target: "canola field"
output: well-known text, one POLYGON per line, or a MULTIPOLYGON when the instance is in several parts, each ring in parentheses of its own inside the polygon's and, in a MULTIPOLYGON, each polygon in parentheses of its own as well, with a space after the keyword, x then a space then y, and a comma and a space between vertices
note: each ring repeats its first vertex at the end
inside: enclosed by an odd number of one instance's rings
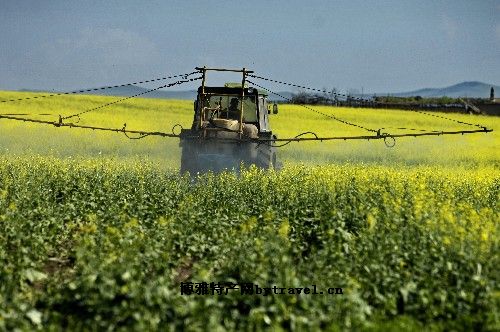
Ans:
MULTIPOLYGON (((279 172, 249 169, 240 173, 208 174, 195 179, 178 175, 179 149, 176 139, 147 138, 131 141, 121 135, 0 120, 0 330, 45 330, 371 330, 496 330, 500 329, 499 219, 500 178, 498 133, 418 139, 400 139, 392 150, 377 142, 293 143, 277 151, 286 166, 279 172)), ((168 131, 176 122, 189 128, 192 118, 192 102, 139 99, 82 116, 79 124, 90 124, 137 129, 168 131)), ((399 111, 318 107, 320 111, 371 127, 407 127, 429 129, 467 129, 450 122, 418 114, 399 111)), ((306 130, 322 135, 366 134, 358 129, 351 129, 298 106, 280 105, 279 114, 271 118, 273 128, 280 137, 290 137, 306 130)), ((57 98, 2 104, 2 113, 45 113, 68 115, 117 99, 116 97, 68 96, 57 98)), ((494 117, 447 115, 452 118, 499 129, 500 120, 494 117)), ((1 92, 0 99, 9 99, 26 93, 1 92)), ((36 119, 54 118, 37 114, 36 119)))
MULTIPOLYGON (((498 131, 486 134, 397 139, 395 148, 387 148, 382 141, 335 141, 293 143, 277 150, 279 158, 286 163, 324 164, 354 162, 392 165, 397 164, 415 165, 424 164, 450 167, 463 166, 467 167, 488 166, 499 167, 500 153, 498 146, 500 135, 498 131)), ((78 129, 63 128, 5 120, 0 120, 1 139, 0 153, 11 155, 40 155, 64 158, 71 157, 118 159, 122 161, 148 159, 169 168, 179 168, 180 152, 177 139, 150 137, 139 140, 128 140, 124 135, 78 129)), ((193 118, 193 101, 183 101, 136 98, 82 115, 78 124, 120 128, 126 123, 129 130, 140 130, 170 132, 176 123, 190 129, 193 118)), ((393 128, 405 127, 428 130, 473 130, 478 128, 412 112, 403 112, 394 110, 335 108, 315 105, 314 110, 374 129, 390 128, 384 131, 394 134, 404 132, 393 128)), ((315 132, 319 136, 341 136, 374 134, 358 128, 347 126, 298 105, 279 105, 279 113, 270 115, 271 128, 281 138, 288 138, 307 131, 315 132)), ((66 116, 124 98, 81 95, 34 99, 9 103, 0 103, 0 114, 30 114, 24 117, 57 122, 59 115, 66 116)), ((483 125, 494 129, 500 127, 500 119, 494 117, 452 114, 451 119, 483 125)), ((0 95, 0 101, 44 94, 12 92, 2 91, 0 95)), ((77 118, 66 120, 76 122, 77 118)))

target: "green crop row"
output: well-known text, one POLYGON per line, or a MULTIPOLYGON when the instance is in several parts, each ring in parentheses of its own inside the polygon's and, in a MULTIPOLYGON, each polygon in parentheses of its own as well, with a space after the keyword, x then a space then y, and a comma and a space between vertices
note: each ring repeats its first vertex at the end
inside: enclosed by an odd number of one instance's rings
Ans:
POLYGON ((251 169, 237 174, 205 175, 196 179, 166 171, 154 164, 117 162, 91 159, 76 161, 36 157, 1 157, 0 162, 0 329, 135 330, 263 330, 378 329, 493 330, 499 327, 499 212, 500 178, 494 168, 480 170, 352 165, 312 167, 291 166, 278 173, 251 169), (264 287, 293 287, 342 288, 342 295, 241 295, 238 291, 222 295, 181 295, 180 282, 215 282, 252 283, 264 287))

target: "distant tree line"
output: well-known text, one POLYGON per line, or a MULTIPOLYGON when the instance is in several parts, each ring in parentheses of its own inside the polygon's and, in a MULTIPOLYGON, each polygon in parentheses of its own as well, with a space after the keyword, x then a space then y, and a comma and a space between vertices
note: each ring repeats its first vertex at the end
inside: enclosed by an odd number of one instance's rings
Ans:
POLYGON ((292 94, 291 101, 294 104, 299 104, 320 105, 335 105, 335 100, 331 98, 326 94, 310 93, 302 91, 295 94, 292 94))
POLYGON ((453 98, 444 96, 442 97, 428 97, 414 96, 406 97, 384 96, 374 96, 373 100, 378 103, 396 104, 415 105, 438 105, 440 106, 456 104, 462 104, 459 98, 453 98))
POLYGON ((365 99, 366 98, 361 99, 351 94, 340 94, 335 88, 330 91, 322 93, 312 93, 301 91, 291 96, 291 102, 294 104, 323 105, 338 106, 353 106, 351 107, 369 106, 373 104, 373 100, 365 99))
MULTIPOLYGON (((313 93, 302 91, 291 95, 290 102, 294 104, 319 105, 324 105, 350 107, 394 108, 407 109, 417 108, 424 109, 437 109, 447 111, 456 111, 460 112, 467 109, 463 98, 441 97, 432 97, 412 96, 408 97, 388 96, 380 96, 362 97, 358 94, 349 92, 345 94, 338 93, 336 89, 331 90, 333 91, 321 93, 313 93)), ((472 105, 484 103, 485 99, 475 98, 466 98, 467 102, 472 105)))
MULTIPOLYGON (((352 105, 380 104, 378 103, 387 104, 420 105, 436 105, 440 106, 449 105, 455 105, 462 104, 461 98, 444 97, 430 97, 412 96, 408 97, 384 96, 361 97, 357 95, 345 94, 338 94, 335 88, 332 92, 320 93, 312 93, 301 91, 291 96, 291 102, 295 104, 324 105, 335 105, 339 106, 352 105)), ((477 103, 480 100, 472 99, 467 99, 477 103)))

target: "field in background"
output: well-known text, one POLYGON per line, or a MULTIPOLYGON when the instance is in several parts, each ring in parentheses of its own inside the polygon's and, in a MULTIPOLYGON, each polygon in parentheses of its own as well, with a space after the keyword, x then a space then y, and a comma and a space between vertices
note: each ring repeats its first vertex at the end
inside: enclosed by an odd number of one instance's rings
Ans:
MULTIPOLYGON (((439 137, 411 138, 398 139, 394 148, 386 148, 382 141, 358 141, 308 142, 292 143, 278 150, 278 156, 287 163, 335 163, 356 162, 390 164, 429 164, 446 166, 487 166, 498 167, 500 156, 498 145, 500 138, 497 128, 500 128, 500 118, 480 116, 451 114, 445 116, 462 121, 481 124, 495 130, 493 133, 439 137)), ((4 120, 0 120, 0 152, 6 154, 35 154, 65 157, 80 157, 131 159, 148 159, 172 167, 179 167, 180 153, 177 139, 150 137, 139 140, 130 140, 121 134, 55 127, 4 120)), ((191 127, 193 102, 188 101, 164 100, 137 98, 83 115, 79 124, 95 125, 120 128, 126 123, 129 130, 149 130, 169 132, 177 122, 186 128, 191 127)), ((406 127, 435 130, 478 129, 425 115, 406 111, 338 108, 317 106, 317 110, 373 129, 406 127)), ((303 132, 312 131, 320 136, 363 135, 370 133, 361 129, 344 125, 329 118, 296 105, 280 105, 279 114, 271 116, 271 126, 278 137, 292 137, 303 132)), ((66 116, 119 99, 119 97, 86 96, 79 95, 39 99, 0 104, 1 113, 51 113, 55 116, 31 116, 37 119, 56 121, 59 114, 66 116)), ((0 99, 19 98, 36 94, 0 91, 0 99)), ((396 129, 387 129, 392 133, 401 133, 396 129)))

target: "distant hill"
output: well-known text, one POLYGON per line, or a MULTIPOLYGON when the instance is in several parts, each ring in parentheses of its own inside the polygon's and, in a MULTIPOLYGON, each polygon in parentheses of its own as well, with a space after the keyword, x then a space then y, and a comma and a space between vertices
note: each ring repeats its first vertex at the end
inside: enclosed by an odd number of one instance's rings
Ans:
MULTIPOLYGON (((465 82, 442 88, 426 88, 413 91, 396 93, 388 93, 392 96, 405 97, 413 96, 430 97, 438 97, 445 96, 457 98, 458 97, 481 98, 489 98, 490 94, 490 88, 493 86, 496 96, 500 95, 500 86, 474 81, 465 82)), ((387 93, 380 93, 379 95, 387 95, 387 93)))

